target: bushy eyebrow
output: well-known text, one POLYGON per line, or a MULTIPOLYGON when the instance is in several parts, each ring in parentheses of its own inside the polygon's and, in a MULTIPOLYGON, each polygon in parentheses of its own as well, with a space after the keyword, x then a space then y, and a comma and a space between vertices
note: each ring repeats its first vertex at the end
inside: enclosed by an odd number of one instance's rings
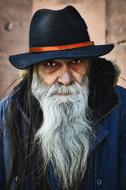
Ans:
POLYGON ((52 61, 59 63, 65 63, 63 62, 68 63, 69 63, 74 60, 84 60, 82 61, 86 60, 82 58, 75 58, 71 59, 59 59, 49 60, 52 61))

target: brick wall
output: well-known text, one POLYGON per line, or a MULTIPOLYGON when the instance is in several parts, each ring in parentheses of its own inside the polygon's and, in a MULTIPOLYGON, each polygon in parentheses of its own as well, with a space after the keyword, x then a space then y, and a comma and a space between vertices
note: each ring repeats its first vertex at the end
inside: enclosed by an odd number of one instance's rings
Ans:
MULTIPOLYGON (((1 98, 7 94, 5 91, 13 81, 17 79, 18 74, 18 70, 11 66, 11 65, 8 60, 8 56, 12 54, 16 54, 22 52, 27 51, 28 47, 28 24, 31 16, 32 10, 32 0, 18 0, 20 1, 14 0, 0 0, 0 90, 0 96, 1 98)), ((13 88, 12 87, 8 89, 10 90, 9 91, 13 88)))
POLYGON ((118 84, 119 84, 125 87, 126 89, 126 0, 119 0, 121 1, 115 0, 106 0, 106 39, 107 43, 115 43, 115 47, 110 56, 109 54, 108 57, 109 58, 114 61, 114 63, 118 65, 121 71, 118 84))

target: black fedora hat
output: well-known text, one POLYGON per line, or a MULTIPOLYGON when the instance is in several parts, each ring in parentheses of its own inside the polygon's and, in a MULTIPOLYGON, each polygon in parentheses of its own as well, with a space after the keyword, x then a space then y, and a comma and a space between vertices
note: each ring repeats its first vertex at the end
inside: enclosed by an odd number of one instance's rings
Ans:
POLYGON ((57 10, 41 9, 35 12, 32 19, 30 27, 29 42, 29 52, 10 56, 9 59, 12 65, 19 69, 24 69, 32 65, 48 60, 52 59, 75 58, 79 57, 84 58, 98 57, 104 55, 108 53, 112 50, 114 46, 113 44, 99 45, 95 45, 93 41, 91 41, 88 32, 86 23, 75 8, 71 6, 68 6, 63 9, 57 10))

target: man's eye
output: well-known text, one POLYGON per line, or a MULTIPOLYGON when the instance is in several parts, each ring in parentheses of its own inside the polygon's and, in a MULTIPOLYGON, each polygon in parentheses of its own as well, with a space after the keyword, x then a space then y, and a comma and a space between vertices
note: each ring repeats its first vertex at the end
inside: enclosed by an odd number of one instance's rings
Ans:
POLYGON ((81 60, 79 59, 74 59, 76 60, 72 60, 72 64, 77 64, 81 63, 81 60))
POLYGON ((57 65, 56 62, 48 62, 45 64, 49 67, 55 67, 57 65))
POLYGON ((60 64, 58 62, 54 61, 51 60, 50 62, 50 60, 44 63, 43 64, 43 69, 45 69, 48 73, 48 71, 51 72, 55 71, 60 68, 60 64))

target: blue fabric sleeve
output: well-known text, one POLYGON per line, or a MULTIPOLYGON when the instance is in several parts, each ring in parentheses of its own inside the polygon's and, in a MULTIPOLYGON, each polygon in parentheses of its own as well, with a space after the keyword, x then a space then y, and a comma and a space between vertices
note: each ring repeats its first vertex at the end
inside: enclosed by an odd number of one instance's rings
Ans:
POLYGON ((121 124, 121 132, 120 147, 120 170, 119 168, 120 174, 120 190, 125 190, 126 188, 126 114, 125 116, 122 123, 121 124))
POLYGON ((0 102, 0 189, 3 190, 5 189, 5 176, 4 161, 3 146, 3 130, 5 118, 5 113, 7 109, 7 98, 3 100, 0 102))

